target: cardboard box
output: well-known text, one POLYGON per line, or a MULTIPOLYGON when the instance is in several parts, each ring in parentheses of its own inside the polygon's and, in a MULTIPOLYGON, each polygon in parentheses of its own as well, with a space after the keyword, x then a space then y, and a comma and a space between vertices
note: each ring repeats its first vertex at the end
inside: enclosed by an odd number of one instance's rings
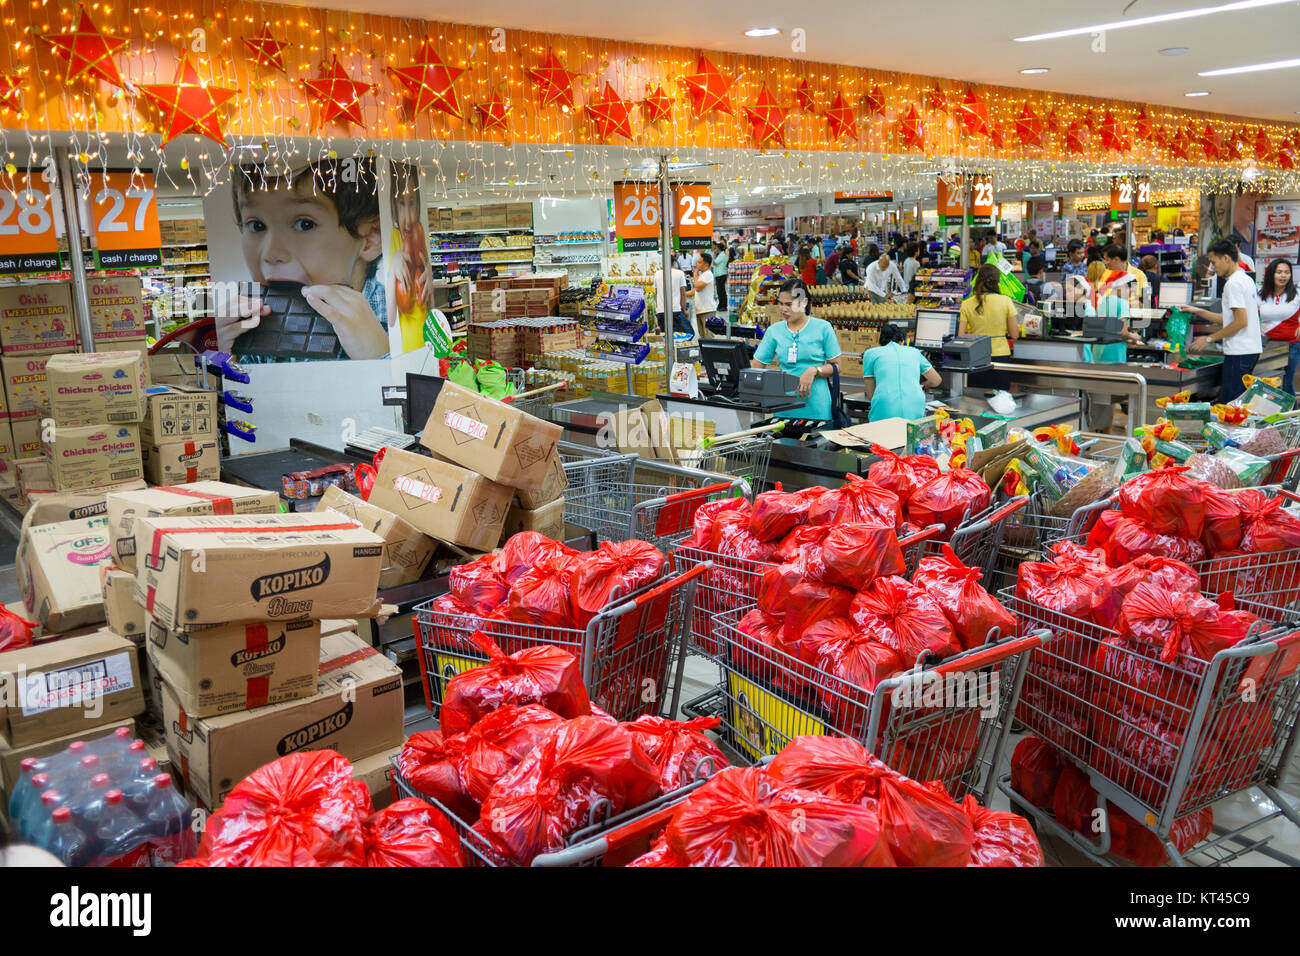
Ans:
POLYGON ((452 230, 471 230, 478 229, 480 225, 480 216, 479 207, 474 206, 452 208, 452 230))
POLYGON ((171 627, 328 617, 371 617, 380 610, 376 595, 383 548, 382 539, 352 522, 330 514, 294 513, 193 516, 136 516, 134 530, 137 561, 137 589, 148 612, 164 626, 171 627))
POLYGON ((5 353, 17 356, 47 354, 74 350, 76 346, 76 325, 70 282, 27 284, 0 288, 0 345, 5 353))
POLYGON ((197 717, 236 712, 315 695, 321 647, 320 623, 312 620, 220 626, 188 632, 171 630, 151 620, 148 626, 147 654, 151 663, 188 715, 197 717))
POLYGON ((143 449, 143 464, 145 477, 151 484, 166 485, 204 481, 215 481, 220 478, 221 464, 220 447, 216 439, 196 439, 194 440, 165 442, 160 445, 144 444, 143 449))
POLYGON ((144 658, 144 670, 147 713, 161 724, 164 720, 163 699, 163 681, 156 667, 150 661, 146 651, 144 658))
POLYGON ((34 458, 43 458, 43 452, 41 436, 41 423, 38 417, 33 416, 26 418, 9 419, 12 437, 14 457, 15 461, 34 458))
POLYGON ((21 499, 25 508, 28 494, 55 492, 51 468, 48 460, 43 456, 34 458, 19 459, 14 462, 14 470, 21 499))
POLYGON ((365 784, 370 794, 373 807, 377 811, 385 808, 396 801, 393 779, 394 770, 391 759, 401 754, 403 747, 393 747, 357 760, 353 760, 353 778, 365 784))
POLYGON ((95 425, 104 423, 121 424, 139 423, 144 417, 147 384, 145 380, 145 363, 140 353, 132 351, 107 351, 84 354, 63 354, 51 356, 46 365, 46 388, 51 416, 59 426, 95 425))
POLYGON ((512 489, 451 463, 390 447, 385 454, 369 499, 370 503, 400 516, 416 528, 436 539, 476 550, 491 550, 498 541, 512 494, 512 489))
POLYGON ((15 471, 11 470, 0 475, 0 498, 7 502, 14 510, 21 511, 23 498, 17 483, 15 471))
POLYGON ((861 378, 863 374, 863 362, 861 354, 852 354, 846 353, 841 355, 840 362, 840 367, 841 379, 848 377, 857 378, 861 378))
POLYGON ((384 540, 384 548, 379 587, 383 589, 419 580, 423 575, 437 546, 435 541, 392 512, 368 503, 336 486, 327 488, 314 510, 318 512, 330 512, 349 517, 384 540))
POLYGON ((508 513, 502 534, 503 541, 514 534, 524 531, 536 531, 556 541, 563 541, 565 536, 565 520, 564 499, 560 498, 537 509, 525 509, 514 504, 508 513))
POLYGON ((516 489, 515 500, 524 508, 535 509, 554 500, 563 494, 568 486, 567 476, 558 447, 547 461, 544 476, 540 484, 530 489, 516 489))
POLYGON ((66 638, 0 654, 0 730, 11 745, 18 747, 122 721, 144 711, 144 700, 135 647, 130 641, 105 629, 86 636, 66 638))
POLYGON ((149 379, 153 386, 173 385, 178 386, 193 386, 196 380, 196 372, 192 353, 164 352, 147 356, 149 379))
POLYGON ((98 565, 110 562, 110 545, 106 517, 99 517, 24 528, 18 550, 15 570, 24 602, 45 631, 57 633, 105 621, 104 608, 98 565))
POLYGON ((117 349, 120 342, 142 340, 146 338, 145 315, 141 278, 126 276, 106 276, 89 280, 87 290, 96 350, 117 349))
POLYGON ((477 393, 449 381, 444 383, 424 428, 421 444, 439 456, 480 474, 492 481, 518 488, 530 489, 541 485, 546 477, 546 466, 563 433, 563 427, 520 411, 513 406, 477 393))
POLYGON ((134 572, 136 568, 134 525, 137 515, 150 517, 223 514, 274 514, 279 512, 279 495, 274 492, 226 483, 210 481, 126 492, 113 492, 106 496, 106 508, 113 560, 124 569, 134 572))
POLYGON ((109 629, 122 636, 130 638, 136 643, 142 641, 146 632, 147 616, 143 607, 135 601, 134 575, 110 564, 103 564, 99 568, 106 622, 109 629))
POLYGON ((217 435, 217 391, 191 387, 157 385, 149 389, 146 399, 146 414, 141 429, 141 436, 148 445, 159 445, 167 441, 201 439, 215 439, 217 435))
POLYGON ((162 689, 169 751, 180 770, 188 791, 210 808, 221 803, 238 782, 261 765, 288 754, 306 750, 333 749, 352 761, 403 745, 403 681, 399 667, 351 633, 322 638, 317 693, 308 698, 231 714, 191 719, 165 680, 162 689))
POLYGON ((38 418, 47 404, 46 381, 46 365, 50 356, 31 354, 0 355, 0 369, 4 373, 7 404, 10 419, 38 418))
POLYGON ((506 228, 531 228, 533 224, 533 212, 531 203, 508 203, 506 207, 506 228))
POLYGON ((7 792, 12 790, 20 774, 22 761, 28 758, 39 758, 59 753, 76 741, 89 741, 112 735, 121 727, 126 727, 136 732, 136 718, 126 718, 121 720, 23 746, 15 746, 0 734, 0 781, 7 792))
POLYGON ((28 493, 29 505, 23 525, 39 525, 104 515, 108 514, 107 499, 108 494, 136 490, 143 490, 147 487, 143 479, 103 487, 72 492, 38 491, 28 493))
POLYGON ((144 476, 138 428, 135 424, 97 424, 78 426, 56 426, 43 436, 43 450, 50 463, 53 485, 60 491, 82 490, 125 481, 138 480, 144 476))

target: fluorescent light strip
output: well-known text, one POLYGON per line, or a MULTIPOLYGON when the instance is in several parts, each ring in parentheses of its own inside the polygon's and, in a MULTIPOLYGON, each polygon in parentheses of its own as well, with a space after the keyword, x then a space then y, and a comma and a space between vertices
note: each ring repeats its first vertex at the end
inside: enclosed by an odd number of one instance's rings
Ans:
POLYGON ((1292 68, 1300 67, 1300 59, 1291 59, 1286 60, 1198 72, 1198 76, 1206 77, 1221 76, 1292 68))
POLYGON ((1199 17, 1208 15, 1233 12, 1294 2, 1294 0, 1235 0, 1237 1, 1216 6, 1195 8, 1170 13, 1132 19, 1014 38, 1018 42, 1029 42, 1092 34, 1107 31, 1199 17))

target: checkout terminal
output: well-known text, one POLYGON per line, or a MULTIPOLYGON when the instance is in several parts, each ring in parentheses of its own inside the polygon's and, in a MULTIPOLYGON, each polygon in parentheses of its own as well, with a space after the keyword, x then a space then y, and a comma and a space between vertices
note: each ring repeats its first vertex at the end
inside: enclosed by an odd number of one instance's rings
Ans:
POLYGON ((986 370, 992 365, 991 342, 990 336, 976 335, 958 335, 959 314, 953 310, 917 310, 914 343, 915 347, 925 353, 933 366, 949 374, 951 398, 959 397, 964 390, 966 373, 986 370))

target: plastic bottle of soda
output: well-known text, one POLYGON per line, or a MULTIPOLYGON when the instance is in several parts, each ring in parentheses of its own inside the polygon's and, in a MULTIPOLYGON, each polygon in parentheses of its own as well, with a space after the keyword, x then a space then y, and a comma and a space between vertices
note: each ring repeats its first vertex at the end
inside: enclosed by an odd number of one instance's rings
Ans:
POLYGON ((147 756, 136 762, 136 772, 120 786, 127 806, 139 816, 145 817, 154 789, 154 777, 158 775, 157 763, 154 758, 147 756))
POLYGON ((173 789, 171 775, 165 773, 154 776, 154 792, 150 799, 147 816, 150 834, 150 855, 153 866, 171 866, 185 859, 193 857, 197 852, 197 838, 191 826, 191 806, 173 789))
POLYGON ((74 795, 69 803, 74 810, 78 810, 78 824, 89 834, 95 834, 106 807, 105 796, 110 787, 111 780, 107 774, 96 773, 91 780, 89 789, 79 795, 74 795))
POLYGON ((51 849, 51 842, 53 827, 52 812, 64 804, 64 797, 58 790, 50 789, 43 792, 40 797, 40 808, 39 813, 43 815, 26 838, 29 843, 47 850, 51 849))
POLYGON ((109 773, 115 787, 120 788, 137 774, 140 760, 148 757, 147 747, 142 740, 134 740, 124 748, 101 756, 101 765, 105 771, 109 773))
POLYGON ((105 806, 95 831, 95 837, 99 847, 99 855, 90 865, 108 867, 145 867, 150 865, 149 839, 150 835, 147 822, 139 818, 124 804, 122 791, 117 789, 107 790, 104 796, 105 806))
POLYGON ((36 758, 24 758, 20 763, 20 771, 18 779, 12 788, 7 809, 8 819, 16 823, 21 809, 28 793, 33 790, 31 779, 38 771, 38 762, 36 758))
POLYGON ((39 772, 32 775, 29 782, 29 787, 23 795, 20 804, 15 808, 11 806, 10 822, 20 836, 26 839, 39 822, 40 804, 40 794, 51 787, 50 774, 39 772))
POLYGON ((130 727, 118 727, 114 732, 87 742, 85 752, 94 754, 105 755, 124 750, 131 741, 132 733, 130 727))
POLYGON ((52 832, 48 848, 50 852, 61 859, 66 866, 73 867, 87 866, 97 856, 97 848, 94 838, 85 832, 74 822, 71 810, 64 805, 52 811, 52 832))

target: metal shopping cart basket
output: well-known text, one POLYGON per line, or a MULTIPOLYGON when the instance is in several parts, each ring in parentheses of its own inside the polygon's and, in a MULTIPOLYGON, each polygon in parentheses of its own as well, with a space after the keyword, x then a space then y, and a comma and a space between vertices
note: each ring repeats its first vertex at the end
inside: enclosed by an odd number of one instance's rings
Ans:
POLYGON ((516 393, 505 400, 515 408, 537 417, 546 418, 548 409, 563 391, 568 383, 559 381, 540 386, 527 387, 525 370, 518 368, 507 369, 508 380, 515 386, 516 393))
POLYGON ((701 439, 698 448, 679 457, 679 464, 705 471, 744 479, 756 493, 765 487, 773 444, 786 424, 778 421, 741 432, 701 439))
MULTIPOLYGON (((1028 505, 1030 497, 1022 495, 1001 503, 992 503, 986 508, 974 514, 968 514, 954 530, 946 543, 950 545, 958 558, 967 566, 981 569, 986 580, 991 576, 996 565, 998 552, 1008 526, 1028 505)), ((945 542, 931 539, 925 546, 925 554, 938 554, 945 542)))
POLYGON ((613 594, 610 604, 584 628, 556 627, 436 611, 433 600, 415 607, 414 626, 418 647, 418 659, 427 708, 438 713, 448 681, 457 674, 483 664, 489 657, 470 637, 478 631, 507 653, 538 645, 553 645, 573 655, 580 663, 581 675, 591 701, 620 721, 647 714, 674 717, 677 711, 684 665, 683 646, 698 579, 710 570, 707 564, 669 575, 626 595, 613 594))
POLYGON ((685 704, 686 713, 720 715, 725 740, 739 756, 752 762, 777 753, 794 738, 803 735, 831 735, 855 738, 896 771, 919 780, 940 780, 957 801, 970 792, 984 803, 994 783, 993 776, 1005 746, 1028 655, 1049 636, 1046 631, 1000 641, 995 633, 987 644, 936 663, 922 662, 881 682, 873 691, 857 686, 747 636, 737 626, 753 604, 717 615, 716 632, 722 646, 719 658, 722 674, 718 688, 685 704))
MULTIPOLYGON (((1051 628, 1056 639, 1032 653, 1015 717, 1087 772, 1104 814, 1111 804, 1151 829, 1175 864, 1222 865, 1254 850, 1296 866, 1300 861, 1267 846, 1273 821, 1283 818, 1300 827, 1300 818, 1276 788, 1294 749, 1297 713, 1300 709, 1300 631, 1270 623, 1242 642, 1217 653, 1209 662, 1181 655, 1169 663, 1159 660, 1159 648, 1122 641, 1116 631, 1039 606, 1005 589, 1000 596, 1003 604, 1032 626, 1051 628), (1170 835, 1175 822, 1231 794, 1257 787, 1275 808, 1244 826, 1216 828, 1209 839, 1181 853, 1170 835)), ((1109 863, 1113 828, 1105 827, 1096 841, 1067 828, 1013 789, 1005 774, 998 785, 1023 811, 1100 862, 1109 863)))

